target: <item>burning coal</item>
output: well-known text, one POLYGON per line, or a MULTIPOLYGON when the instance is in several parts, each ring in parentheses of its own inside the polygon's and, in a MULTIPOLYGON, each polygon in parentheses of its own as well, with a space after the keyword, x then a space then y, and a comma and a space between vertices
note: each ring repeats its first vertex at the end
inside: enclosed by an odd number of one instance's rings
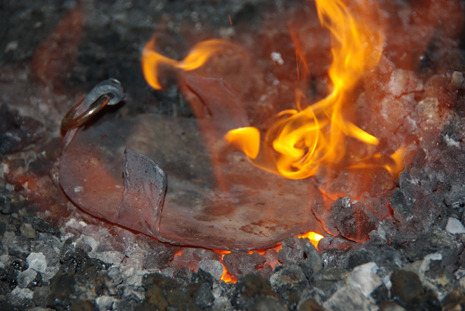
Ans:
MULTIPOLYGON (((271 52, 271 62, 276 66, 297 65, 290 74, 278 72, 269 83, 263 83, 267 62, 260 62, 257 54, 237 43, 214 39, 196 43, 183 60, 174 60, 155 51, 156 39, 149 40, 142 53, 142 68, 147 81, 154 89, 161 90, 168 72, 176 72, 179 89, 189 101, 196 118, 179 118, 148 114, 132 115, 114 120, 104 118, 84 130, 79 130, 63 151, 60 166, 60 183, 71 200, 91 214, 169 243, 217 249, 246 251, 271 247, 290 236, 307 236, 317 245, 323 232, 357 242, 365 242, 379 219, 390 216, 389 204, 372 200, 372 195, 381 195, 391 189, 398 175, 422 146, 432 140, 423 137, 435 137, 448 116, 447 97, 443 88, 435 87, 438 74, 421 76, 407 70, 400 53, 404 47, 395 45, 394 34, 387 32, 388 16, 395 16, 396 7, 381 2, 379 7, 365 1, 348 4, 341 1, 316 1, 315 11, 322 25, 318 26, 288 22, 289 36, 294 48, 292 52, 271 52), (319 66, 311 56, 323 48, 333 59, 319 66), (310 44, 310 34, 330 38, 331 45, 310 44), (316 82, 326 87, 312 93, 310 89, 316 82), (251 104, 245 98, 251 94, 259 101, 251 104), (292 105, 282 97, 294 99, 292 105), (273 97, 274 92, 287 95, 273 97)), ((419 23, 405 23, 397 32, 413 32, 419 23)), ((420 46, 412 42, 405 51, 408 55, 420 46)), ((425 13, 435 8, 426 5, 425 13)))
MULTIPOLYGON (((327 95, 318 101, 308 95, 311 76, 310 55, 318 48, 304 43, 312 40, 312 36, 290 22, 288 26, 296 55, 283 55, 273 52, 271 57, 278 66, 295 59, 297 68, 293 83, 294 107, 283 109, 261 124, 253 125, 247 105, 229 98, 240 93, 233 89, 255 74, 246 69, 241 73, 218 75, 214 68, 223 58, 243 58, 246 68, 254 54, 237 44, 217 39, 197 43, 183 60, 177 61, 155 51, 156 37, 147 43, 142 53, 142 69, 147 82, 156 90, 162 89, 161 80, 169 67, 177 72, 179 86, 189 100, 200 123, 204 142, 211 155, 219 188, 230 189, 231 185, 222 172, 224 153, 220 141, 226 141, 228 145, 240 149, 252 164, 264 170, 289 179, 306 179, 313 176, 317 179, 318 188, 330 202, 347 195, 354 199, 364 201, 369 212, 382 219, 390 214, 388 207, 380 209, 371 205, 368 198, 391 189, 398 175, 411 160, 421 144, 409 134, 413 132, 420 138, 437 132, 448 117, 447 101, 439 106, 436 99, 443 91, 439 89, 425 91, 423 85, 428 78, 414 76, 404 77, 405 71, 397 70, 395 66, 407 66, 398 56, 401 52, 407 55, 424 48, 424 41, 411 40, 404 46, 399 46, 396 37, 398 33, 420 32, 423 37, 430 35, 435 26, 427 21, 437 7, 432 1, 419 8, 427 17, 396 28, 390 20, 400 8, 383 2, 356 1, 349 4, 343 1, 325 1, 315 0, 315 8, 322 27, 330 31, 332 60, 327 71, 327 95), (415 96, 421 105, 435 102, 432 116, 416 114, 407 96, 415 96), (381 86, 388 76, 387 88, 375 95, 371 88, 374 82, 381 86), (395 116, 390 116, 388 99, 392 97, 395 116), (409 127, 404 124, 410 115, 414 115, 409 127), (424 118, 429 118, 427 122, 434 126, 425 126, 424 118), (397 32, 385 33, 390 28, 397 32)), ((328 228, 328 202, 325 209, 317 207, 312 210, 330 234, 341 234, 328 228)), ((355 241, 364 242, 368 237, 361 235, 355 241)), ((280 88, 279 79, 273 86, 280 88)), ((412 58, 411 68, 417 60, 412 58)))

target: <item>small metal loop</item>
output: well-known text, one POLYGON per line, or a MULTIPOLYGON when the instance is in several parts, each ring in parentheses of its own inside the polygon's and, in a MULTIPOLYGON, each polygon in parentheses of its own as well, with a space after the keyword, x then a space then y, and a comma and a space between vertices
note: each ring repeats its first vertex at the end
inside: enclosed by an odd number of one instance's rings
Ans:
POLYGON ((110 100, 115 96, 109 92, 108 94, 104 94, 100 96, 94 101, 90 104, 86 111, 79 115, 75 116, 79 108, 85 99, 83 99, 73 106, 63 119, 61 123, 61 129, 65 132, 75 128, 77 128, 84 124, 98 112, 107 105, 110 100))

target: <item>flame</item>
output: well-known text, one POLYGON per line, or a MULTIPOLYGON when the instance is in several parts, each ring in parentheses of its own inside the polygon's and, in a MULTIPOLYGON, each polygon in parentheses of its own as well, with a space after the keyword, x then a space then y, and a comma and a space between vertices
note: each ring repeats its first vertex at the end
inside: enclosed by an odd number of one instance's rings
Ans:
POLYGON ((318 248, 318 244, 320 240, 324 238, 325 237, 315 232, 311 232, 311 231, 297 237, 300 238, 305 238, 309 239, 311 243, 316 247, 314 248, 318 248))
POLYGON ((166 57, 155 51, 156 38, 154 37, 149 41, 147 42, 143 50, 142 57, 142 69, 145 79, 150 86, 157 90, 163 89, 158 79, 160 66, 166 65, 180 69, 184 71, 191 71, 199 68, 203 65, 215 54, 221 52, 226 53, 231 51, 240 52, 241 49, 233 43, 223 40, 215 39, 203 41, 195 45, 183 60, 179 61, 166 57))
MULTIPOLYGON (((329 84, 327 97, 313 103, 308 97, 309 60, 306 54, 304 37, 292 25, 288 26, 290 37, 294 45, 297 74, 294 93, 295 108, 281 111, 260 127, 248 126, 246 122, 234 122, 235 111, 244 107, 232 107, 231 111, 218 109, 221 121, 227 121, 224 111, 231 120, 220 135, 211 135, 213 139, 206 139, 212 150, 213 158, 222 158, 214 152, 217 140, 224 136, 224 140, 231 146, 241 150, 252 164, 260 168, 290 179, 305 179, 325 170, 320 169, 327 167, 349 169, 360 169, 381 168, 395 178, 402 170, 407 148, 401 146, 390 155, 380 146, 378 137, 357 125, 352 105, 355 91, 362 78, 376 68, 382 55, 385 38, 383 30, 379 23, 380 18, 376 1, 364 0, 349 1, 339 0, 315 0, 316 7, 321 26, 329 30, 331 38, 331 48, 332 62, 328 70, 329 84)), ((171 59, 155 51, 156 38, 152 38, 145 46, 142 55, 142 68, 146 81, 156 90, 163 88, 159 78, 161 68, 165 66, 177 69, 181 73, 199 69, 217 54, 244 53, 243 49, 232 43, 216 39, 204 41, 195 45, 183 60, 171 59)), ((310 232, 299 237, 308 238, 316 248, 323 235, 310 232)), ((338 198, 332 189, 321 189, 324 196, 332 200, 338 198)), ((222 280, 232 280, 225 266, 222 280)), ((212 130, 218 130, 212 126, 204 131, 212 130)), ((207 74, 198 70, 197 74, 207 74)))
POLYGON ((226 283, 236 283, 237 281, 228 271, 224 262, 224 255, 230 254, 231 252, 232 251, 225 250, 213 249, 213 251, 221 255, 220 257, 220 261, 223 266, 223 272, 221 277, 219 280, 219 281, 223 281, 226 283))
MULTIPOLYGON (((346 154, 346 137, 352 137, 366 145, 369 154, 378 143, 378 139, 345 118, 343 109, 349 95, 364 73, 374 68, 378 62, 381 55, 384 38, 383 34, 375 24, 375 17, 373 5, 360 1, 355 4, 358 15, 354 17, 342 1, 336 0, 316 0, 319 18, 323 26, 329 29, 332 36, 332 51, 333 61, 328 72, 333 88, 328 97, 301 110, 302 94, 296 98, 297 109, 284 110, 276 116, 274 122, 266 131, 262 139, 257 128, 251 127, 236 129, 229 132, 225 137, 228 142, 242 150, 253 164, 264 169, 292 179, 302 179, 314 175, 323 164, 329 165, 341 162, 346 154)), ((393 174, 401 171, 402 149, 390 157, 396 164, 380 164, 393 174)), ((352 159, 351 167, 358 168, 373 166, 373 160, 382 157, 378 154, 373 154, 370 160, 365 157, 358 159, 352 159)), ((300 63, 305 64, 299 43, 291 33, 300 63)))
MULTIPOLYGON (((376 4, 367 0, 352 1, 350 9, 343 0, 315 0, 318 16, 323 27, 331 32, 333 61, 328 71, 328 75, 332 83, 332 89, 327 97, 318 102, 311 104, 305 96, 305 89, 295 89, 296 109, 285 110, 276 115, 266 130, 262 132, 256 127, 244 127, 231 130, 224 137, 228 144, 242 150, 252 164, 264 169, 291 179, 303 179, 316 174, 323 165, 336 165, 350 158, 348 163, 343 164, 347 168, 383 167, 395 177, 403 168, 402 163, 403 150, 399 149, 388 157, 374 152, 379 142, 378 138, 362 129, 347 118, 345 110, 352 92, 363 75, 367 72, 375 68, 381 56, 384 39, 383 31, 377 23, 378 18, 376 4), (348 155, 348 137, 354 138, 363 144, 365 151, 361 156, 348 155)), ((142 68, 146 81, 156 90, 163 88, 158 79, 160 67, 164 65, 186 71, 196 70, 202 66, 216 53, 243 53, 243 49, 232 43, 217 39, 208 40, 196 44, 184 59, 180 61, 166 57, 155 51, 156 38, 152 38, 144 48, 142 56, 142 68)), ((305 81, 310 73, 301 42, 293 28, 289 27, 290 35, 295 47, 298 80, 305 81), (303 67, 302 76, 299 67, 303 67)))
POLYGON ((223 266, 223 272, 221 277, 219 281, 223 281, 226 283, 236 283, 237 281, 237 279, 232 276, 228 271, 224 262, 224 255, 230 253, 230 251, 222 251, 214 250, 217 252, 221 254, 220 261, 223 266))
POLYGON ((253 127, 244 127, 229 131, 225 136, 225 138, 229 144, 241 149, 245 153, 247 157, 251 159, 255 159, 259 152, 259 144, 256 143, 260 138, 260 134, 259 130, 253 127))

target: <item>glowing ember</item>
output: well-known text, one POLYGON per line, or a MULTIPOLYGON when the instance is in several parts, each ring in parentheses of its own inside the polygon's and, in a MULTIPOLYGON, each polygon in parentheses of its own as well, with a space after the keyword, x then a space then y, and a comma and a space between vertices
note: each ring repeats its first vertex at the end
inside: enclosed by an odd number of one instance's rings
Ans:
MULTIPOLYGON (((389 156, 376 152, 376 147, 379 143, 378 138, 365 131, 352 122, 349 111, 351 96, 362 76, 376 67, 381 56, 384 39, 383 31, 378 23, 378 7, 365 1, 354 3, 350 9, 342 1, 336 0, 330 1, 316 0, 316 7, 321 24, 330 31, 332 42, 331 50, 333 59, 328 74, 332 85, 328 96, 313 104, 306 96, 306 84, 299 84, 295 91, 295 109, 287 109, 280 112, 261 130, 253 126, 246 126, 228 131, 224 137, 228 144, 242 150, 252 164, 263 169, 290 179, 303 179, 315 175, 323 166, 335 166, 352 169, 363 169, 373 167, 384 167, 392 176, 396 176, 403 168, 402 163, 404 152, 402 147, 389 156), (351 148, 349 138, 362 143, 351 148)), ((158 90, 162 88, 158 77, 163 66, 173 67, 185 72, 196 70, 212 59, 214 54, 245 53, 242 49, 234 44, 221 40, 210 40, 201 42, 195 45, 184 59, 179 61, 163 56, 155 51, 155 37, 146 44, 142 56, 142 66, 144 75, 147 81, 153 88, 158 90)), ((295 30, 289 26, 291 39, 294 44, 297 66, 297 79, 306 81, 310 71, 305 53, 295 30)), ((215 134, 211 134, 211 128, 204 128, 204 134, 210 146, 216 144, 215 134)), ((322 237, 316 233, 310 232, 303 236, 309 238, 316 247, 322 237)))
POLYGON ((221 254, 220 261, 223 267, 223 272, 221 277, 219 281, 223 281, 226 283, 236 283, 237 281, 228 271, 224 262, 224 255, 231 253, 231 251, 221 250, 213 250, 216 252, 220 254, 221 254))
POLYGON ((223 258, 224 255, 222 255, 220 260, 223 266, 223 273, 220 279, 220 281, 224 281, 226 283, 236 283, 237 281, 228 271, 224 263, 223 258))
POLYGON ((308 232, 308 233, 298 236, 300 238, 305 238, 309 239, 312 244, 317 248, 318 246, 319 241, 325 237, 315 232, 308 232))
POLYGON ((220 261, 223 266, 223 272, 221 277, 219 281, 223 281, 226 283, 236 283, 237 281, 228 271, 226 267, 223 258, 224 260, 224 255, 230 254, 231 252, 232 251, 223 250, 219 250, 215 249, 214 251, 219 254, 221 254, 220 261))
MULTIPOLYGON (((205 153, 210 154, 215 183, 212 187, 243 204, 240 190, 245 185, 257 183, 251 178, 263 174, 265 180, 271 176, 248 165, 247 174, 241 165, 246 162, 232 148, 240 149, 253 165, 277 175, 272 187, 282 181, 302 183, 284 191, 280 185, 269 192, 280 197, 299 195, 298 204, 283 204, 273 201, 271 205, 276 207, 276 219, 270 221, 280 227, 304 226, 300 219, 287 220, 284 214, 285 207, 295 206, 303 211, 308 203, 310 207, 305 213, 313 216, 330 235, 339 235, 362 244, 368 239, 368 233, 380 219, 391 216, 387 207, 374 201, 374 195, 382 194, 392 189, 395 178, 413 158, 424 136, 436 133, 427 123, 442 124, 447 118, 447 112, 442 119, 437 113, 437 122, 433 122, 431 113, 439 105, 440 89, 432 90, 434 79, 428 81, 406 70, 399 57, 425 50, 425 43, 404 47, 395 33, 384 33, 385 29, 414 33, 416 25, 403 24, 400 28, 390 24, 389 11, 396 12, 395 7, 383 2, 381 10, 374 1, 316 0, 311 15, 295 14, 288 24, 288 44, 263 45, 264 52, 245 50, 237 45, 221 40, 209 40, 196 44, 182 61, 171 59, 156 52, 154 38, 145 46, 142 57, 143 70, 147 81, 154 89, 162 89, 161 75, 169 68, 176 71, 179 88, 191 105, 203 140, 205 153), (333 210, 342 203, 332 204, 341 197, 346 197, 348 209, 343 210, 357 226, 356 230, 349 230, 345 221, 333 221, 333 210), (319 191, 303 194, 313 187, 317 187, 319 191), (314 19, 306 18, 317 14, 321 25, 314 19), (305 15, 306 23, 301 26, 299 19, 305 15)), ((321 231, 312 224, 291 233, 297 235, 310 230, 321 231)), ((219 209, 235 211, 234 204, 220 205, 219 209)), ((264 32, 265 42, 275 39, 274 33, 264 32)), ((272 214, 264 209, 258 211, 259 217, 272 214)), ((314 244, 318 244, 318 236, 308 236, 314 244)), ((256 222, 260 228, 267 228, 262 223, 256 222)), ((254 191, 243 197, 254 197, 254 191)), ((256 199, 254 207, 263 203, 256 199)), ((418 66, 416 57, 411 65, 418 66)), ((248 226, 240 227, 253 233, 248 226)))

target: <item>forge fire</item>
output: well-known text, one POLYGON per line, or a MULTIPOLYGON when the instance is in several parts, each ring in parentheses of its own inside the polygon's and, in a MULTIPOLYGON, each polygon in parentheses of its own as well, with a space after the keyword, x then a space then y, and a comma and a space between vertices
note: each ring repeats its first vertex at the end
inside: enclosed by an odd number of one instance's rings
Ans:
MULTIPOLYGON (((361 1, 348 5, 340 1, 316 1, 306 15, 317 14, 321 27, 291 22, 295 20, 308 20, 311 16, 290 17, 289 38, 294 48, 293 54, 278 53, 281 61, 270 65, 279 66, 289 63, 294 67, 290 75, 285 73, 274 81, 272 87, 294 95, 293 108, 286 108, 286 99, 278 97, 262 103, 267 109, 280 111, 257 125, 249 116, 255 108, 241 91, 244 85, 259 98, 267 97, 266 90, 261 89, 256 77, 264 74, 254 55, 236 43, 217 39, 202 41, 194 46, 183 60, 178 61, 156 53, 156 36, 146 44, 142 54, 142 69, 147 82, 156 90, 162 89, 160 71, 175 68, 179 87, 191 105, 196 120, 182 120, 146 114, 106 122, 78 133, 65 148, 60 163, 60 183, 68 197, 81 208, 97 216, 169 243, 227 250, 244 250, 263 249, 274 246, 285 238, 313 232, 338 236, 357 242, 365 242, 377 221, 392 215, 387 204, 380 204, 379 196, 392 189, 400 173, 423 144, 431 143, 429 137, 436 137, 449 117, 452 98, 448 99, 448 90, 431 82, 441 78, 451 79, 436 72, 422 77, 404 68, 397 68, 397 54, 410 59, 418 46, 395 46, 390 50, 392 35, 387 32, 391 19, 382 16, 396 9, 385 4, 379 6, 361 1), (333 202, 343 197, 353 209, 354 223, 333 224, 333 202), (312 31, 323 32, 330 37, 329 46, 317 45, 308 47, 303 44, 311 39, 312 31), (331 56, 329 63, 312 66, 310 61, 315 49, 325 49, 331 56), (310 92, 310 78, 325 81, 325 92, 310 92), (250 167, 232 147, 239 148, 257 169, 250 167), (382 90, 369 84, 386 79, 388 87, 382 90), (112 140, 99 143, 101 135, 112 135, 112 140), (312 71, 323 72, 324 76, 312 77, 312 71), (403 117, 392 117, 393 112, 403 117)), ((419 21, 395 30, 396 34, 405 33, 426 26, 419 21)), ((413 58, 406 66, 418 67, 420 59, 413 58)), ((431 14, 435 6, 425 7, 425 14, 431 14)))
POLYGON ((294 0, 289 2, 256 0, 218 5, 195 0, 186 4, 162 0, 150 5, 133 1, 111 5, 94 2, 60 4, 57 0, 47 8, 8 3, 3 6, 11 13, 8 22, 18 26, 6 32, 0 66, 0 174, 0 232, 2 239, 0 257, 0 306, 7 308, 51 308, 64 310, 80 304, 99 310, 173 309, 242 309, 353 310, 449 310, 465 304, 464 234, 465 208, 464 96, 463 1, 432 0, 393 1, 294 0), (35 42, 20 34, 26 24, 40 33, 35 42))

